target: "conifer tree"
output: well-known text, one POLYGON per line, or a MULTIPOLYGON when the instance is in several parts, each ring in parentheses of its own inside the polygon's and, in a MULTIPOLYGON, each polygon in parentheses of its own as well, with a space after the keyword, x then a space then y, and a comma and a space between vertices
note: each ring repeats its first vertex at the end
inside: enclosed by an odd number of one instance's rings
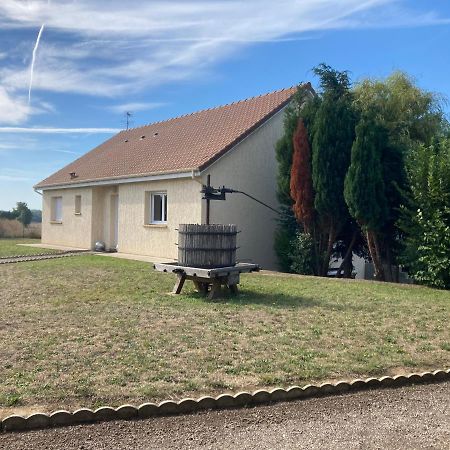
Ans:
POLYGON ((318 214, 322 233, 319 246, 323 259, 321 274, 326 275, 336 239, 343 226, 348 220, 348 211, 343 195, 344 181, 350 161, 351 149, 355 133, 356 116, 352 104, 352 96, 350 90, 350 82, 347 72, 339 72, 326 65, 322 64, 313 70, 321 78, 322 101, 315 116, 312 149, 312 176, 315 195, 315 208, 318 214))
POLYGON ((362 117, 356 128, 356 138, 352 147, 351 156, 351 163, 345 181, 344 194, 350 213, 362 228, 366 236, 368 247, 375 269, 375 277, 383 281, 385 277, 383 268, 380 241, 381 231, 388 218, 388 205, 383 174, 382 157, 383 151, 388 144, 387 131, 377 123, 373 117, 367 115, 362 117))
POLYGON ((293 201, 293 212, 298 222, 303 225, 303 228, 306 233, 311 234, 315 217, 314 202, 314 194, 312 182, 311 165, 311 151, 308 139, 308 134, 303 119, 299 118, 297 128, 293 136, 293 157, 290 178, 290 194, 293 201))

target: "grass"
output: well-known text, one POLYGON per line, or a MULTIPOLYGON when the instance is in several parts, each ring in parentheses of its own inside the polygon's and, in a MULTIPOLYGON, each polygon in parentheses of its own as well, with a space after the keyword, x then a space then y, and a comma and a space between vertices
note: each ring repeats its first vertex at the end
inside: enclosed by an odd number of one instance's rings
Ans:
POLYGON ((205 301, 186 283, 186 294, 179 296, 168 295, 175 279, 167 274, 154 272, 148 263, 85 255, 71 258, 0 266, 0 343, 2 351, 0 366, 0 417, 22 408, 44 410, 140 402, 275 386, 301 385, 310 382, 449 367, 450 355, 450 292, 414 286, 278 275, 246 275, 241 278, 241 296, 214 303, 205 301))
POLYGON ((41 242, 40 239, 4 238, 0 238, 0 258, 11 256, 22 255, 33 255, 41 253, 48 253, 57 252, 56 250, 44 249, 46 248, 29 247, 18 245, 19 244, 38 244, 41 242))

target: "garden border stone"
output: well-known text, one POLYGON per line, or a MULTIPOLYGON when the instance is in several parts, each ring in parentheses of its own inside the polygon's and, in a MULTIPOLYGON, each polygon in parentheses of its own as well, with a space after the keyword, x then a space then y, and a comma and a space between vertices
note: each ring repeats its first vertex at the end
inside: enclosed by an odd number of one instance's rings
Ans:
POLYGON ((158 404, 152 403, 145 403, 137 407, 127 404, 114 408, 106 406, 93 410, 84 408, 71 412, 63 410, 55 411, 49 415, 44 413, 34 413, 26 417, 18 415, 11 415, 0 421, 0 432, 22 431, 39 429, 51 426, 63 426, 78 425, 82 423, 122 420, 144 419, 152 417, 182 414, 187 414, 202 410, 239 408, 264 404, 324 396, 336 395, 370 389, 393 388, 410 385, 438 382, 450 380, 450 369, 428 372, 375 378, 357 379, 350 381, 326 382, 319 385, 311 384, 302 387, 293 386, 286 389, 280 388, 274 388, 270 390, 261 389, 252 393, 246 392, 239 392, 234 395, 227 393, 215 397, 205 396, 196 399, 186 398, 176 402, 172 400, 163 401, 158 404))

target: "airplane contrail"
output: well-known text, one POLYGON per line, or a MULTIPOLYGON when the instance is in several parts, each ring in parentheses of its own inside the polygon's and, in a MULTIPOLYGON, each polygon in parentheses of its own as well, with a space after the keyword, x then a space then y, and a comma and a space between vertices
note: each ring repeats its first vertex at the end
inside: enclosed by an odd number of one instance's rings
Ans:
POLYGON ((36 54, 42 34, 44 30, 45 26, 43 23, 39 31, 35 44, 32 54, 32 58, 30 70, 30 77, 28 95, 28 105, 30 105, 31 99, 31 95, 33 80, 34 66, 35 64, 36 54))

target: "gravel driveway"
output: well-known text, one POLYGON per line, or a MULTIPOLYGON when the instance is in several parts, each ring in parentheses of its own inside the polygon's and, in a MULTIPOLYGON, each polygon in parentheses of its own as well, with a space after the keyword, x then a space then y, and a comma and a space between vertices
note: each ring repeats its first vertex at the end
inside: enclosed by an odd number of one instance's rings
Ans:
POLYGON ((361 392, 342 396, 313 399, 240 410, 214 411, 187 416, 170 417, 128 422, 113 422, 16 434, 0 434, 0 449, 67 449, 218 449, 328 449, 448 449, 450 442, 450 382, 445 383, 415 386, 398 389, 361 392))

